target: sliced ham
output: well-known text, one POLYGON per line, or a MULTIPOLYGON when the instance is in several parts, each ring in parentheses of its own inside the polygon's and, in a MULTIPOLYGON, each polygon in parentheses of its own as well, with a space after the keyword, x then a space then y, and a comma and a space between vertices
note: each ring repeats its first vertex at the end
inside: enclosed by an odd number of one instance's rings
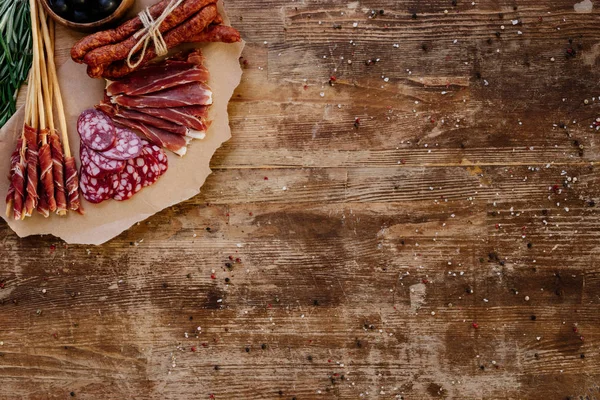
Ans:
POLYGON ((179 62, 165 64, 148 66, 137 71, 118 81, 111 82, 107 87, 106 91, 109 96, 114 96, 119 94, 123 94, 131 96, 137 96, 156 92, 173 87, 194 82, 207 82, 209 77, 208 70, 201 65, 196 65, 185 62, 179 62))
POLYGON ((139 108, 161 108, 180 107, 194 105, 208 105, 212 104, 212 90, 206 85, 199 82, 194 82, 141 96, 135 96, 119 95, 112 97, 112 102, 121 106, 139 108))
POLYGON ((118 117, 114 117, 113 120, 117 123, 132 129, 138 130, 152 142, 171 151, 180 156, 184 156, 187 151, 187 145, 191 139, 168 132, 162 129, 146 125, 142 122, 134 120, 118 117))

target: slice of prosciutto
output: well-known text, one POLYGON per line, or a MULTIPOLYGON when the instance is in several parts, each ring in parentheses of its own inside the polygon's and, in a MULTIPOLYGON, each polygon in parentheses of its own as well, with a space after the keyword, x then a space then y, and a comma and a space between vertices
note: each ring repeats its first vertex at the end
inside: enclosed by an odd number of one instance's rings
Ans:
POLYGON ((109 96, 114 96, 119 94, 123 94, 131 96, 137 96, 156 92, 173 87, 194 82, 207 82, 209 77, 208 70, 201 65, 196 65, 185 62, 178 62, 158 65, 152 65, 141 69, 129 75, 122 80, 111 82, 107 86, 106 91, 109 96))
POLYGON ((157 117, 174 123, 183 125, 193 130, 204 132, 207 130, 209 125, 208 120, 208 106, 189 106, 164 109, 166 108, 143 108, 137 109, 137 111, 157 117))
POLYGON ((133 96, 121 95, 113 96, 111 101, 116 104, 127 107, 134 108, 161 108, 180 107, 194 105, 212 105, 212 91, 206 84, 199 82, 194 82, 183 85, 176 86, 168 89, 141 96, 133 96))
POLYGON ((181 136, 188 136, 190 130, 186 126, 179 124, 144 113, 141 112, 135 109, 130 109, 119 107, 116 105, 103 102, 95 107, 115 118, 115 116, 138 121, 143 122, 144 124, 153 126, 181 136))
POLYGON ((190 140, 189 138, 171 133, 159 128, 149 126, 139 121, 118 117, 114 117, 113 120, 117 123, 132 129, 138 130, 152 142, 171 151, 180 156, 184 156, 187 151, 187 147, 186 147, 190 140))

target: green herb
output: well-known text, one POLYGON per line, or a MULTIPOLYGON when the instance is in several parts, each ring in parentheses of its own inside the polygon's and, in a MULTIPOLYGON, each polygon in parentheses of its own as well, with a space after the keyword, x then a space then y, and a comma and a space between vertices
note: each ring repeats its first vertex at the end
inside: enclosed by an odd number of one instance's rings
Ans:
POLYGON ((28 0, 0 0, 0 126, 1 128, 16 111, 16 100, 19 88, 26 79, 30 69, 32 60, 32 42, 29 4, 28 0))

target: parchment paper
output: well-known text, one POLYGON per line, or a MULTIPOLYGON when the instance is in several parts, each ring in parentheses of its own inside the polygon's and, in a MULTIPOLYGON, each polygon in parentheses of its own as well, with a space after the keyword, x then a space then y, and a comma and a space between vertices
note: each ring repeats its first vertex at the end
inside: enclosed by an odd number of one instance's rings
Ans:
MULTIPOLYGON (((5 206, 3 201, 8 189, 9 160, 22 129, 24 109, 20 109, 0 131, 0 194, 2 201, 2 216, 15 233, 21 237, 39 234, 51 234, 71 244, 101 244, 116 236, 133 225, 164 209, 193 197, 199 193, 201 187, 210 173, 209 162, 215 151, 231 137, 227 109, 228 102, 240 81, 242 72, 238 61, 244 46, 244 42, 232 44, 214 43, 200 45, 205 57, 205 65, 210 72, 209 86, 213 89, 213 104, 210 108, 210 117, 213 121, 204 140, 192 140, 185 157, 181 158, 168 151, 169 169, 154 185, 145 188, 125 202, 109 200, 97 205, 82 201, 86 212, 83 216, 71 211, 65 218, 55 215, 45 218, 37 214, 23 221, 17 221, 4 215, 5 206)), ((69 131, 71 150, 79 163, 79 136, 76 130, 76 122, 81 111, 94 106, 103 99, 104 80, 87 77, 85 65, 77 64, 69 60, 58 71, 69 131)), ((136 13, 157 0, 138 0, 132 11, 136 13)), ((218 6, 226 24, 230 24, 222 7, 221 0, 218 6)), ((77 37, 75 32, 72 36, 74 44, 77 37)))

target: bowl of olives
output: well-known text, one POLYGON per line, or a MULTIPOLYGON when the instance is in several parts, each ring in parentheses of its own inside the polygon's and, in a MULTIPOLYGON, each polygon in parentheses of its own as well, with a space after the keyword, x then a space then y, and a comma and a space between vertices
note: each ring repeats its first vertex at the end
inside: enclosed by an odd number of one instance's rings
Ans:
POLYGON ((78 31, 87 32, 93 31, 116 24, 119 20, 123 18, 127 12, 132 6, 135 0, 41 0, 42 5, 46 11, 56 22, 78 31))

